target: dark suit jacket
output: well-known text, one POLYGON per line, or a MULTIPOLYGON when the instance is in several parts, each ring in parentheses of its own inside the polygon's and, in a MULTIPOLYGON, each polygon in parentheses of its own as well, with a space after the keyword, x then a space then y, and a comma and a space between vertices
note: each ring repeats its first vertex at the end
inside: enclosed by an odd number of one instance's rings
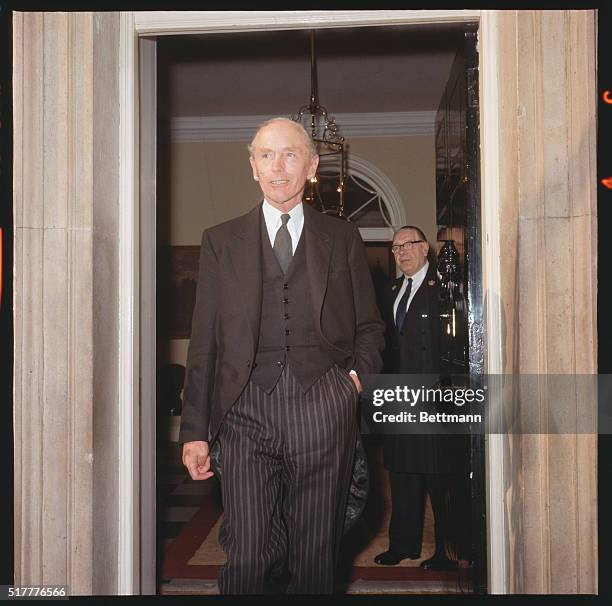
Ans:
MULTIPOLYGON (((249 380, 256 351, 261 311, 262 289, 262 264, 260 248, 260 228, 265 226, 260 204, 247 214, 204 231, 202 239, 198 283, 186 372, 179 442, 198 440, 213 441, 225 414, 237 399, 249 380)), ((359 374, 379 372, 381 365, 381 351, 384 345, 384 326, 378 311, 364 247, 357 228, 353 225, 324 215, 304 203, 304 223, 302 235, 306 245, 306 262, 315 322, 321 345, 329 351, 335 363, 345 369, 355 369, 359 374)))
POLYGON ((385 354, 386 372, 419 374, 426 373, 438 373, 440 369, 439 347, 440 343, 440 290, 437 276, 434 266, 430 263, 425 279, 415 294, 408 309, 402 333, 397 332, 393 316, 393 306, 402 284, 404 276, 397 278, 387 293, 384 313, 386 324, 387 346, 385 354))
MULTIPOLYGON (((385 372, 400 374, 428 374, 437 375, 440 371, 440 287, 434 264, 430 262, 426 276, 410 304, 402 332, 398 334, 393 317, 393 306, 403 280, 403 276, 397 279, 388 292, 383 313, 387 327, 387 347, 385 353, 385 372)), ((469 471, 469 437, 464 435, 446 436, 416 435, 385 435, 383 441, 384 464, 386 468, 393 471, 416 473, 449 473, 469 471)))

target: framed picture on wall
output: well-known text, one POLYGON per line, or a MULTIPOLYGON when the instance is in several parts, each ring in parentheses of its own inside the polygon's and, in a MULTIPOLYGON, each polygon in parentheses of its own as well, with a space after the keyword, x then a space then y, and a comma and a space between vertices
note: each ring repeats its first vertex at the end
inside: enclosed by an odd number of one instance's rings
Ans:
POLYGON ((191 332, 191 323, 195 300, 199 263, 200 246, 164 246, 158 248, 157 259, 157 326, 158 334, 168 338, 181 339, 190 338, 191 332))

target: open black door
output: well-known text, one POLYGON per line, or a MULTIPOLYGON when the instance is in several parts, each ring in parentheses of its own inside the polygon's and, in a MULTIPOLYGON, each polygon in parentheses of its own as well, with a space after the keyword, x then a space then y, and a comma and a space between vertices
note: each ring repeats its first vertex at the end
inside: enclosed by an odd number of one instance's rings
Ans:
MULTIPOLYGON (((446 286, 447 298, 442 320, 443 324, 442 362, 444 370, 450 374, 469 374, 471 383, 478 383, 484 371, 484 359, 481 238, 479 119, 477 24, 468 24, 466 28, 463 49, 457 53, 436 117, 436 196, 438 232, 438 267, 446 286)), ((485 444, 483 434, 474 434, 470 438, 471 461, 471 558, 473 562, 473 592, 486 594, 487 582, 485 496, 485 444)))

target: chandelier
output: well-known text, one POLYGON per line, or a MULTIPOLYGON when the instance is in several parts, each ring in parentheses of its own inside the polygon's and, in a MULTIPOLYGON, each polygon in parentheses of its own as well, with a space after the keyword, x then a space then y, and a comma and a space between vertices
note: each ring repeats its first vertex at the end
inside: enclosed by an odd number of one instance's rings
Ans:
POLYGON ((346 164, 346 149, 344 137, 340 136, 338 126, 334 119, 330 117, 326 108, 320 105, 318 97, 317 74, 317 63, 315 49, 315 30, 310 30, 310 41, 311 87, 310 102, 299 109, 297 116, 292 116, 293 120, 302 124, 310 133, 320 158, 320 162, 315 176, 310 179, 305 197, 306 201, 316 207, 322 212, 345 220, 349 220, 344 211, 344 204, 346 164))

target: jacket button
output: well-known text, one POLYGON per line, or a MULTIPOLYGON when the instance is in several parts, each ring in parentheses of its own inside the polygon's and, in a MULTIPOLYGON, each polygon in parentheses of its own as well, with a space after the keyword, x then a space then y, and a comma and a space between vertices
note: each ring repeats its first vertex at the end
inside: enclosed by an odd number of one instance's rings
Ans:
POLYGON ((290 346, 286 346, 286 351, 290 351, 290 346))
POLYGON ((284 319, 286 320, 290 319, 290 318, 289 314, 285 313, 284 315, 284 319))
POLYGON ((285 330, 285 334, 286 336, 290 335, 290 330, 288 329, 285 330))
POLYGON ((286 290, 289 288, 287 283, 284 283, 283 285, 283 289, 286 290))
POLYGON ((285 304, 288 304, 289 303, 289 299, 287 298, 285 298, 281 301, 285 304))
POLYGON ((284 367, 284 363, 282 361, 278 361, 277 364, 277 366, 281 368, 284 367))

